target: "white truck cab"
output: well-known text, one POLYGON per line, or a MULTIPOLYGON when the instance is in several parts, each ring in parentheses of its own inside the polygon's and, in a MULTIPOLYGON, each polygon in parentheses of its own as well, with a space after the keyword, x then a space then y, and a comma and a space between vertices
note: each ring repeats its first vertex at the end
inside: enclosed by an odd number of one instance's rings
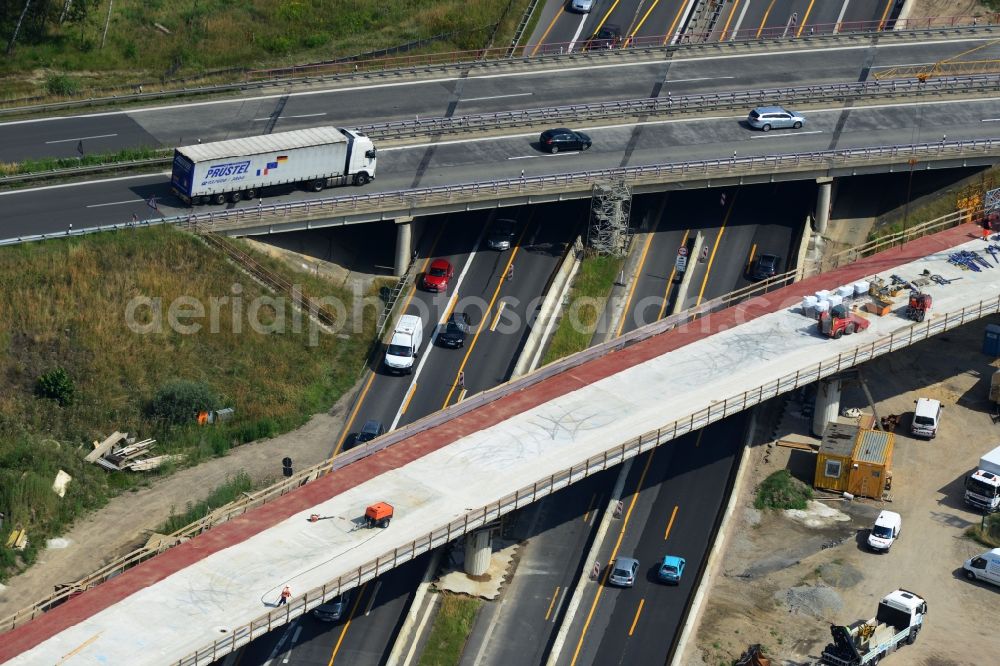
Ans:
POLYGON ((978 580, 989 582, 995 585, 1000 585, 1000 548, 995 548, 980 555, 966 560, 963 567, 966 578, 973 581, 978 580))
POLYGON ((990 513, 1000 510, 1000 445, 981 457, 978 466, 965 480, 965 502, 986 513, 990 513))
POLYGON ((911 434, 915 436, 931 439, 935 438, 937 434, 941 416, 942 408, 941 404, 938 400, 926 398, 918 398, 915 402, 915 407, 914 414, 911 425, 911 434))
POLYGON ((386 368, 391 372, 397 372, 410 375, 421 344, 423 324, 419 316, 415 315, 402 315, 398 321, 386 351, 384 362, 386 368))
POLYGON ((900 514, 890 511, 881 511, 877 517, 868 537, 867 543, 869 548, 876 552, 888 552, 895 540, 899 535, 901 528, 901 518, 900 514))

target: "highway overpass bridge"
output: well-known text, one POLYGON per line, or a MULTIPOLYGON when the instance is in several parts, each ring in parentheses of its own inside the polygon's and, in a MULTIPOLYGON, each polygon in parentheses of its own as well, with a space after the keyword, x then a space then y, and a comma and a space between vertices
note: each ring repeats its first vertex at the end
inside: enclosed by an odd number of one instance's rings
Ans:
POLYGON ((763 401, 1000 310, 1000 268, 961 271, 946 259, 956 249, 983 249, 972 225, 962 225, 773 291, 689 322, 690 315, 665 319, 465 401, 328 462, 330 473, 143 562, 5 634, 0 644, 0 661, 16 664, 57 663, 206 664, 308 611, 323 601, 570 484, 763 401), (835 340, 821 338, 799 308, 802 296, 878 274, 915 277, 925 270, 962 281, 932 288, 936 307, 931 317, 918 325, 895 314, 873 320, 868 332, 835 340), (396 505, 396 517, 387 529, 363 529, 358 521, 366 505, 381 500, 396 505), (286 606, 274 607, 281 589, 288 584, 294 596, 286 606))

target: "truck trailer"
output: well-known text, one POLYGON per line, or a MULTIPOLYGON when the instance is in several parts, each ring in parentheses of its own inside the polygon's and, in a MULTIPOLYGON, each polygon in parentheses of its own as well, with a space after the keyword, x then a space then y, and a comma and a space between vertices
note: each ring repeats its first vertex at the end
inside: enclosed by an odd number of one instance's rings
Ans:
POLYGON ((234 203, 263 195, 266 189, 276 186, 299 185, 316 192, 328 187, 350 184, 364 185, 375 177, 376 151, 370 138, 360 132, 332 127, 319 127, 307 129, 179 147, 175 149, 171 179, 172 191, 187 205, 234 203))
POLYGON ((888 654, 902 646, 914 643, 921 628, 927 611, 927 602, 914 593, 901 589, 897 589, 884 597, 879 603, 876 616, 866 621, 859 621, 849 626, 831 625, 832 643, 828 644, 821 654, 820 663, 829 666, 873 666, 888 654))
POLYGON ((965 502, 987 513, 991 513, 1000 510, 1000 445, 981 457, 978 468, 965 479, 965 502))

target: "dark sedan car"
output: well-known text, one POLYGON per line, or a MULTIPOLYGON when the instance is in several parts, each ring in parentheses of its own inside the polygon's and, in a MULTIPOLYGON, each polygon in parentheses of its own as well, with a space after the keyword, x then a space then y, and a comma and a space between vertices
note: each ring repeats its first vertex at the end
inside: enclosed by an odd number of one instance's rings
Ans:
POLYGON ((611 49, 616 48, 622 44, 622 32, 620 26, 613 24, 606 24, 584 44, 583 50, 586 51, 597 49, 611 49))
POLYGON ((752 265, 750 272, 750 278, 754 281, 762 281, 768 279, 777 275, 780 269, 781 258, 772 254, 762 254, 757 256, 752 265))
POLYGON ((379 421, 373 420, 367 420, 364 424, 359 432, 355 436, 352 443, 352 447, 370 441, 381 435, 385 432, 383 425, 379 421))
POLYGON ((448 320, 440 332, 437 339, 441 345, 453 348, 463 348, 466 337, 471 331, 471 325, 467 313, 457 312, 459 313, 452 313, 448 320))
POLYGON ((555 128, 546 130, 541 133, 539 142, 542 149, 550 153, 556 153, 567 150, 586 150, 590 148, 592 144, 592 140, 589 136, 582 132, 571 130, 567 128, 555 128))

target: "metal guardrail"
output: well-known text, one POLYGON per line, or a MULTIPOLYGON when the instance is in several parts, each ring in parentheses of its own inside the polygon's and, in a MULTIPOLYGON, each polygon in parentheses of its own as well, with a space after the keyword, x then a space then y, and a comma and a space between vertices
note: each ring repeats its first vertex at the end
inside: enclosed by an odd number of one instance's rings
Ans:
POLYGON ((615 60, 633 60, 638 57, 660 58, 664 52, 679 53, 686 57, 772 50, 776 46, 803 48, 824 48, 870 40, 874 32, 884 41, 904 42, 982 34, 985 38, 995 33, 998 15, 983 17, 954 17, 908 20, 902 29, 879 31, 877 23, 831 24, 820 27, 816 34, 797 37, 785 36, 771 29, 716 36, 695 34, 685 36, 680 44, 665 45, 665 36, 654 36, 631 39, 624 48, 594 50, 585 52, 569 52, 571 43, 545 45, 534 54, 511 58, 508 47, 446 53, 436 53, 244 71, 244 81, 137 92, 134 84, 96 91, 107 95, 53 102, 24 104, 28 99, 0 101, 0 115, 45 113, 86 107, 159 100, 185 96, 219 94, 323 81, 371 81, 373 77, 408 77, 468 70, 478 67, 549 66, 563 62, 582 65, 615 60))
MULTIPOLYGON (((0 620, 0 633, 10 630, 62 603, 81 591, 91 588, 184 541, 276 499, 301 486, 329 472, 353 463, 427 429, 441 424, 508 395, 519 392, 555 375, 572 369, 612 351, 620 350, 681 325, 751 298, 790 284, 796 280, 796 273, 792 271, 723 295, 547 365, 533 372, 481 393, 475 394, 441 412, 434 413, 366 444, 354 448, 331 459, 302 470, 287 478, 218 509, 173 533, 154 548, 142 547, 110 563, 62 590, 0 620)), ((979 210, 953 213, 931 221, 913 226, 902 232, 838 253, 837 265, 846 265, 865 256, 962 223, 981 219, 985 211, 979 210)))
POLYGON ((532 503, 582 479, 610 468, 674 439, 741 412, 760 403, 881 356, 904 348, 972 321, 1000 312, 1000 297, 994 297, 957 311, 945 313, 824 360, 747 391, 727 397, 664 426, 617 445, 580 463, 538 479, 495 501, 468 512, 463 516, 401 547, 392 550, 325 585, 310 590, 286 606, 271 611, 246 624, 232 630, 229 635, 175 662, 179 666, 196 666, 214 661, 295 618, 345 590, 358 586, 397 566, 469 532, 484 526, 517 509, 532 503))
MULTIPOLYGON (((822 103, 916 96, 975 95, 1000 92, 1000 74, 942 78, 921 82, 916 79, 881 82, 872 80, 818 85, 729 91, 673 97, 645 98, 475 114, 453 117, 433 117, 376 123, 354 127, 377 141, 417 138, 452 133, 486 132, 515 127, 536 126, 545 124, 592 121, 631 117, 642 117, 704 113, 727 109, 743 109, 769 104, 822 103)), ((104 172, 171 164, 170 156, 81 167, 71 167, 27 174, 0 177, 0 186, 12 183, 96 174, 104 172)))
MULTIPOLYGON (((1000 139, 991 138, 982 140, 937 142, 895 146, 880 146, 786 154, 725 158, 578 172, 353 195, 166 217, 153 223, 197 224, 206 231, 217 233, 237 230, 248 227, 277 226, 298 221, 391 211, 414 215, 423 206, 470 203, 488 200, 548 195, 552 196, 590 190, 593 184, 624 180, 633 187, 694 180, 822 171, 828 173, 862 167, 905 164, 910 160, 930 161, 945 159, 1000 158, 1000 139)), ((131 224, 114 224, 50 234, 38 234, 0 240, 0 246, 103 231, 130 228, 131 224)))
MULTIPOLYGON (((796 104, 921 95, 979 94, 1000 91, 1000 74, 975 76, 949 77, 922 82, 914 79, 885 82, 869 81, 731 91, 671 97, 634 99, 467 115, 454 117, 433 117, 360 125, 355 128, 378 140, 422 137, 436 134, 495 130, 505 128, 575 120, 584 121, 635 116, 655 116, 674 113, 707 112, 732 108, 746 108, 768 103, 796 104)), ((53 170, 36 174, 43 177, 95 173, 107 168, 169 164, 171 158, 165 157, 101 165, 53 170)), ((29 179, 31 173, 0 178, 0 183, 29 179)))

